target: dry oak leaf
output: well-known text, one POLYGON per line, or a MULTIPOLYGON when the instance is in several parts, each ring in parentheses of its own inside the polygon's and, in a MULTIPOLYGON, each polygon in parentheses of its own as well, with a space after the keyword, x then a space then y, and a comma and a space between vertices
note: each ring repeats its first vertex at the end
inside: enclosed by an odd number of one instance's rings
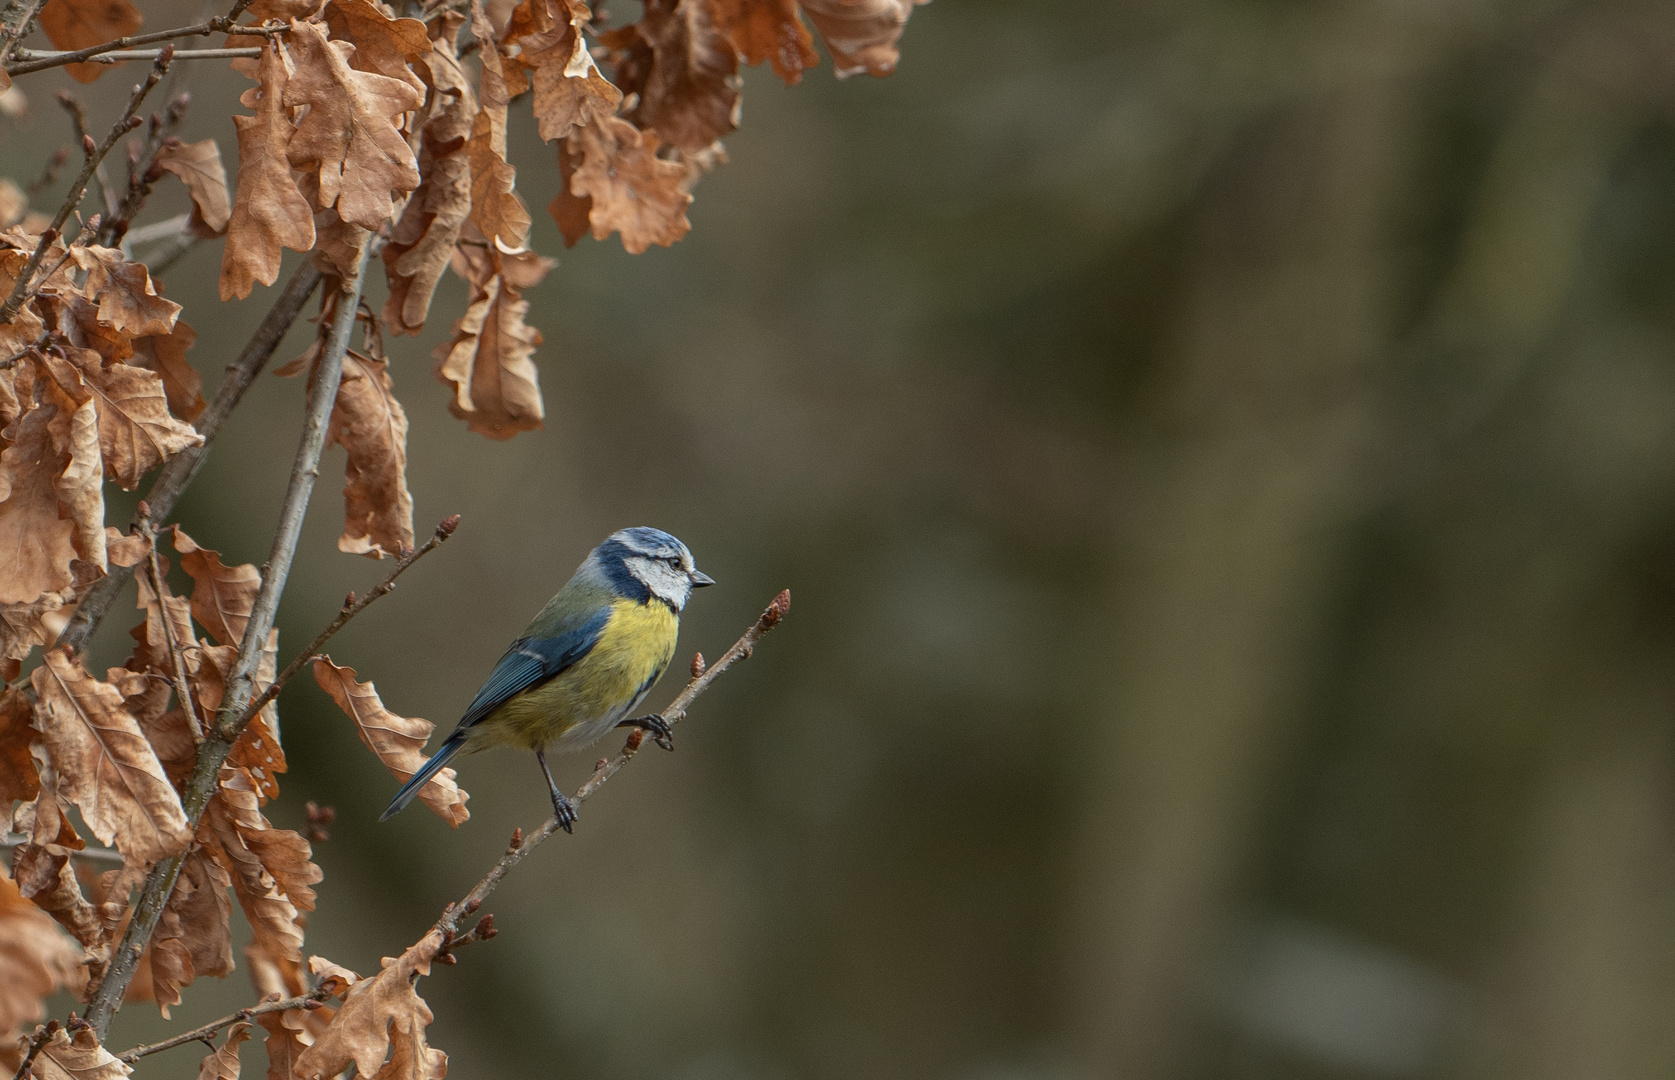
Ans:
POLYGON ((353 68, 349 61, 356 47, 347 42, 329 41, 320 25, 293 20, 289 49, 297 67, 283 94, 287 107, 309 106, 286 150, 291 166, 317 176, 316 210, 335 206, 342 221, 370 230, 379 229, 395 212, 395 197, 414 190, 420 182, 415 156, 400 130, 403 115, 423 105, 423 93, 405 81, 353 68))
POLYGON ((212 232, 218 235, 226 230, 231 216, 231 206, 228 181, 217 142, 211 138, 188 144, 171 135, 158 151, 154 159, 159 167, 175 175, 186 185, 199 215, 212 232))
POLYGON ((202 378, 184 355, 196 342, 197 334, 191 326, 178 319, 170 335, 151 335, 132 338, 133 353, 130 361, 133 365, 156 373, 162 380, 169 412, 187 423, 194 422, 207 406, 202 394, 202 378))
POLYGON ((56 639, 68 617, 63 608, 73 596, 72 592, 48 592, 29 603, 0 603, 0 671, 8 680, 16 678, 21 669, 21 660, 29 655, 35 646, 45 645, 56 639))
MULTIPOLYGON (((98 453, 102 458, 102 474, 129 491, 137 487, 143 475, 184 449, 201 445, 204 440, 190 425, 170 416, 163 377, 145 368, 122 363, 103 365, 91 350, 69 349, 70 362, 47 357, 55 380, 68 392, 90 397, 83 408, 91 407, 98 453), (68 380, 78 376, 79 388, 68 380), (73 363, 75 377, 67 372, 73 363)), ((84 553, 82 557, 103 566, 103 538, 97 543, 102 555, 96 559, 84 553)), ((99 526, 101 537, 104 529, 101 511, 99 526)), ((72 455, 81 452, 72 442, 72 455)))
MULTIPOLYGON (((336 1012, 330 1006, 311 1009, 292 1009, 261 1015, 257 1020, 267 1031, 266 1047, 269 1059, 268 1080, 293 1080, 297 1058, 329 1024, 336 1012)), ((254 943, 244 950, 252 983, 258 997, 280 999, 302 996, 311 988, 301 962, 276 959, 254 943)), ((338 994, 359 978, 350 973, 349 981, 340 985, 331 984, 329 979, 321 979, 321 985, 327 993, 338 994)))
POLYGON ((643 132, 625 120, 607 116, 570 136, 572 154, 579 152, 582 161, 570 178, 569 187, 575 196, 591 198, 589 217, 595 239, 604 239, 614 231, 620 232, 624 248, 631 254, 643 253, 651 244, 668 246, 681 239, 691 228, 685 212, 692 199, 687 190, 688 171, 682 164, 657 157, 658 137, 655 132, 643 132))
POLYGON ((69 446, 70 460, 63 473, 55 483, 62 512, 73 525, 72 542, 80 559, 102 570, 106 567, 103 484, 105 470, 101 453, 101 410, 89 399, 69 414, 68 430, 59 437, 69 446))
MULTIPOLYGON (((417 1038, 422 1047, 422 1031, 434 1017, 415 989, 416 976, 427 975, 443 940, 435 928, 398 958, 384 958, 382 971, 349 987, 343 1004, 330 1026, 298 1058, 295 1075, 301 1080, 320 1080, 340 1074, 353 1062, 360 1077, 440 1077, 440 1071, 383 1073, 392 1044, 399 1061, 404 1053, 399 1044, 417 1038)), ((408 1050, 406 1058, 415 1067, 429 1068, 433 1063, 424 1054, 416 1057, 408 1050)))
MULTIPOLYGON (((498 244, 502 250, 516 251, 525 248, 531 223, 529 211, 515 190, 516 170, 506 159, 506 125, 510 98, 505 78, 504 59, 496 46, 480 50, 480 104, 466 149, 471 179, 471 219, 483 237, 498 244)), ((492 30, 480 3, 474 0, 471 7, 473 32, 483 41, 494 41, 492 30)))
MULTIPOLYGON (((451 339, 433 350, 434 374, 452 390, 448 408, 472 430, 495 439, 507 439, 521 431, 541 428, 544 411, 533 354, 543 336, 524 322, 530 305, 520 297, 518 288, 501 273, 494 273, 475 292, 466 312, 455 322, 451 339)), ((534 255, 504 256, 496 252, 495 263, 531 260, 545 271, 553 262, 534 255)), ((455 257, 456 271, 465 259, 455 257)), ((461 272, 470 281, 475 276, 461 272)))
MULTIPOLYGON (((199 648, 191 622, 189 601, 185 598, 170 594, 160 600, 153 589, 148 573, 135 574, 137 589, 137 606, 145 612, 145 621, 131 630, 130 634, 136 641, 136 649, 125 666, 130 670, 138 672, 154 672, 172 678, 173 664, 163 621, 166 616, 176 645, 182 650, 184 663, 188 674, 194 674, 199 670, 202 652, 199 648)), ((160 566, 166 574, 166 563, 159 557, 160 566)))
MULTIPOLYGON (((135 33, 143 24, 142 13, 128 0, 49 0, 40 10, 39 24, 56 49, 74 51, 135 33)), ((109 65, 89 63, 66 64, 65 71, 78 82, 91 83, 109 69, 109 65)))
POLYGON ((324 9, 324 19, 332 38, 353 43, 356 49, 350 57, 350 64, 358 70, 373 72, 406 82, 421 95, 426 91, 424 84, 408 65, 431 51, 432 45, 425 23, 413 18, 392 18, 368 0, 331 0, 324 9))
POLYGON ((35 725, 59 781, 59 793, 80 809, 84 819, 102 843, 116 847, 132 862, 154 862, 182 851, 191 837, 180 799, 116 687, 93 678, 77 662, 52 649, 31 676, 37 699, 35 725))
POLYGON ((0 1033, 16 1031, 22 1024, 38 1022, 45 1017, 43 999, 65 985, 78 986, 84 973, 80 967, 82 950, 41 910, 23 897, 11 879, 0 877, 0 1033))
POLYGON ((95 946, 104 936, 104 928, 92 905, 85 899, 70 860, 72 850, 58 844, 44 845, 26 841, 14 848, 12 876, 21 893, 50 915, 84 945, 95 946))
POLYGON ((699 151, 737 127, 740 105, 737 74, 739 57, 730 39, 711 22, 710 10, 705 0, 648 0, 642 20, 612 36, 619 40, 628 39, 624 63, 618 67, 616 83, 626 93, 638 93, 639 102, 631 118, 642 127, 654 128, 666 142, 684 151, 699 151))
MULTIPOLYGON (((8 687, 0 692, 0 805, 8 805, 15 800, 34 800, 40 792, 40 777, 29 748, 36 734, 32 726, 33 704, 21 687, 8 687)), ((6 1029, 0 1019, 0 1032, 6 1029)))
POLYGON ((255 109, 256 116, 233 116, 239 144, 239 174, 219 283, 220 300, 248 297, 256 281, 270 286, 278 277, 282 247, 305 253, 315 246, 313 209, 294 181, 286 152, 295 132, 283 99, 289 78, 276 44, 269 41, 260 60, 260 86, 253 88, 254 100, 245 103, 255 109))
POLYGON ((341 552, 379 557, 398 554, 413 544, 413 506, 406 479, 408 421, 387 371, 387 362, 351 353, 344 358, 342 378, 328 428, 327 443, 341 445, 347 453, 344 530, 337 543, 341 552))
POLYGON ((89 273, 83 292, 87 299, 98 302, 98 317, 101 322, 128 335, 157 335, 171 333, 182 306, 157 295, 145 264, 128 260, 119 249, 94 246, 71 245, 70 254, 77 266, 89 273))
MULTIPOLYGON (((399 780, 404 782, 413 776, 427 758, 422 748, 435 727, 424 719, 402 717, 388 711, 381 702, 372 683, 357 682, 354 668, 338 666, 323 656, 314 658, 312 666, 316 681, 354 722, 361 739, 399 780)), ((456 785, 454 769, 444 768, 420 789, 419 799, 455 828, 469 818, 465 803, 470 796, 456 785)))
POLYGON ((881 77, 891 74, 899 59, 898 40, 915 5, 925 3, 929 0, 801 0, 804 14, 815 27, 833 57, 835 74, 841 79, 862 72, 881 77))
POLYGON ((0 454, 0 604, 34 605, 46 594, 59 594, 75 584, 69 563, 78 556, 73 543, 75 524, 60 517, 56 483, 68 466, 70 455, 56 446, 50 428, 60 409, 54 404, 43 404, 30 410, 0 434, 7 444, 0 454))
POLYGON ((32 1074, 35 1080, 122 1080, 133 1072, 129 1067, 105 1050, 90 1027, 82 1027, 71 1038, 64 1029, 57 1030, 42 1048, 35 1061, 32 1074))
POLYGON ((310 886, 321 879, 321 871, 311 860, 311 846, 294 831, 274 828, 260 812, 255 780, 243 769, 223 768, 218 789, 211 799, 199 829, 199 840, 231 875, 233 889, 251 926, 255 942, 268 954, 285 961, 300 961, 303 936, 298 910, 313 910, 316 897, 310 886))
POLYGON ((227 892, 232 883, 226 870, 200 847, 190 851, 182 862, 182 869, 159 924, 151 939, 147 958, 153 995, 164 1018, 169 1018, 169 1008, 181 1002, 181 990, 200 976, 223 977, 234 969, 230 927, 231 905, 227 892))
POLYGON ((520 7, 520 13, 528 10, 530 23, 545 23, 524 34, 516 24, 508 35, 520 45, 519 66, 530 69, 533 88, 533 109, 543 141, 564 139, 572 129, 592 122, 594 118, 615 114, 624 94, 598 71, 582 30, 592 16, 585 4, 569 3, 567 20, 557 18, 550 6, 557 0, 528 0, 527 7, 520 7))
POLYGON ((239 1080, 240 1073, 239 1046, 250 1037, 251 1024, 240 1020, 229 1027, 223 1045, 203 1058, 197 1080, 239 1080))
POLYGON ((799 17, 797 0, 709 0, 715 24, 729 36, 735 48, 746 64, 755 65, 768 59, 775 74, 790 86, 800 82, 803 71, 816 65, 818 61, 810 33, 799 17))
POLYGON ((173 544, 180 557, 181 568, 193 579, 194 587, 190 601, 191 613, 219 644, 236 646, 242 641, 261 582, 260 573, 253 564, 224 565, 218 551, 201 547, 177 525, 173 527, 173 544))

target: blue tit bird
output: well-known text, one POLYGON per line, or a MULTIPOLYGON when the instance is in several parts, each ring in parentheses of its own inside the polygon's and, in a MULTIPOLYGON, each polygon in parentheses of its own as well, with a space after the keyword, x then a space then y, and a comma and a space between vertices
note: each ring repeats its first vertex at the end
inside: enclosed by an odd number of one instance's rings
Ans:
POLYGON ((665 749, 673 749, 668 726, 659 715, 627 718, 665 671, 674 654, 680 617, 693 589, 714 584, 713 579, 697 570, 688 547, 674 536, 652 527, 621 529, 599 544, 503 655, 446 741, 400 790, 379 820, 386 820, 409 804, 424 784, 457 755, 503 745, 533 750, 546 780, 559 824, 569 833, 576 818, 575 807, 556 785, 545 760, 546 749, 578 749, 622 725, 649 731, 665 749))

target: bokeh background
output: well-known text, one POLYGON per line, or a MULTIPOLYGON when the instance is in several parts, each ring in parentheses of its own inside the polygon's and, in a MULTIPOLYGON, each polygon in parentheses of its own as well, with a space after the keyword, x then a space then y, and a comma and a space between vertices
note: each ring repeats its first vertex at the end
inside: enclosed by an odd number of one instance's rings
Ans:
MULTIPOLYGON (((448 416, 428 358, 464 298, 450 283, 422 340, 394 340, 392 372, 412 418, 411 479, 421 528, 458 511, 461 531, 332 645, 397 711, 451 724, 509 639, 602 535, 632 523, 678 533, 718 581, 687 614, 680 650, 722 650, 782 586, 796 596, 789 622, 700 702, 671 756, 648 750, 490 902, 502 934, 423 983, 453 1075, 668 1080, 1668 1077, 1675 1062, 1675 10, 1658 0, 939 0, 914 14, 894 77, 836 82, 825 65, 792 89, 753 69, 729 164, 699 185, 686 241, 629 258, 615 239, 566 251, 544 216, 535 243, 562 264, 531 296, 549 418, 543 431, 491 444, 448 416)), ((301 681, 282 700, 290 774, 272 817, 300 828, 306 799, 337 807, 309 948, 365 972, 415 938, 547 804, 534 762, 505 754, 464 763, 472 819, 456 833, 421 809, 375 824, 394 787, 323 694, 301 681)), ((299 423, 301 382, 264 377, 212 454, 178 519, 231 560, 263 561, 299 423)), ((336 553, 341 452, 332 452, 280 621, 292 649, 385 568, 336 553)), ((267 305, 213 306, 219 244, 208 244, 165 276, 202 335, 193 359, 212 382, 267 305)), ((32 112, 4 136, 20 181, 68 136, 45 79, 29 80, 32 112)), ((234 77, 207 63, 193 73, 189 139, 215 135, 231 159, 234 77)), ((537 211, 556 192, 557 170, 525 114, 512 134, 521 192, 537 211)), ((179 1016, 207 1019, 250 1000, 242 975, 193 987, 179 1016)), ((150 1005, 129 1007, 115 1042, 159 1031, 150 1005)), ((104 116, 133 80, 123 72, 85 92, 104 116)), ((127 622, 111 618, 95 658, 117 660, 127 622)), ((187 21, 195 7, 153 3, 149 26, 187 21)), ((563 763, 573 786, 596 755, 563 763)))

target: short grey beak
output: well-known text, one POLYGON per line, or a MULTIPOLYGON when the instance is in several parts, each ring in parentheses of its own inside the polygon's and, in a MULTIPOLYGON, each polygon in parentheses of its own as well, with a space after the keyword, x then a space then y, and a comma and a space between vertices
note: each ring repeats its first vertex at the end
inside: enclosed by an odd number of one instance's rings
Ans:
POLYGON ((689 571, 689 577, 694 587, 703 587, 715 584, 714 579, 703 573, 696 570, 689 571))

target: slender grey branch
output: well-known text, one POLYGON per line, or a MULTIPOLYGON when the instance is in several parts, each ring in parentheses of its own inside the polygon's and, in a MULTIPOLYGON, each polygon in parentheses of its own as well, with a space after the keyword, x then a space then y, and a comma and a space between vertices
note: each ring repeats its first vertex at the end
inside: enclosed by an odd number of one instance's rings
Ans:
POLYGON ((172 57, 172 48, 165 48, 154 63, 145 81, 135 87, 126 108, 103 142, 86 157, 82 170, 18 277, 10 295, 0 309, 0 324, 10 324, 30 295, 30 290, 35 273, 51 244, 58 236, 65 222, 81 201, 89 181, 105 156, 120 138, 142 122, 136 114, 145 98, 166 73, 172 57))
POLYGON ((4 28, 0 30, 0 65, 11 56, 18 41, 27 31, 30 23, 34 18, 44 0, 27 0, 21 3, 15 0, 7 6, 4 28))
MULTIPOLYGON (((125 862, 125 856, 116 850, 103 848, 69 849, 68 854, 72 857, 85 859, 91 861, 119 863, 125 862)), ((8 832, 0 836, 0 846, 14 849, 19 845, 32 842, 28 835, 17 834, 8 832)))
POLYGON ((147 558, 151 586, 158 600, 159 616, 171 662, 174 689, 195 744, 201 744, 204 736, 203 728, 196 709, 189 681, 183 652, 174 630, 173 621, 169 613, 166 580, 161 570, 156 545, 156 535, 147 513, 142 515, 141 533, 147 543, 147 558))
POLYGON ((399 559, 388 575, 369 592, 357 599, 352 592, 339 613, 305 650, 299 653, 246 708, 240 723, 241 727, 248 724, 263 708, 277 697, 287 683, 311 660, 321 654, 324 645, 345 625, 379 598, 393 590, 396 579, 419 559, 446 541, 459 525, 459 515, 454 514, 439 524, 431 539, 417 549, 408 549, 399 559))
POLYGON ((205 36, 221 32, 254 35, 271 35, 288 31, 288 27, 235 26, 236 21, 251 0, 240 0, 229 14, 204 21, 190 26, 118 38, 79 50, 64 52, 34 54, 47 59, 32 59, 6 65, 8 73, 14 76, 70 63, 87 61, 103 53, 193 36, 205 36))
MULTIPOLYGON (((204 463, 210 447, 223 424, 257 378, 319 284, 322 276, 309 259, 302 262, 221 382, 215 397, 194 425, 205 443, 183 451, 164 464, 145 497, 155 519, 165 521, 204 463)), ((58 640, 58 644, 80 652, 133 572, 132 568, 111 568, 110 574, 90 587, 58 640)))
MULTIPOLYGON (((116 50, 85 55, 85 50, 73 53, 38 50, 17 50, 14 55, 26 62, 42 61, 41 68, 79 62, 110 65, 127 62, 156 59, 161 53, 160 49, 143 50, 116 50)), ((262 51, 260 47, 237 47, 231 48, 184 49, 173 52, 173 60, 187 60, 259 57, 262 51)), ((29 70, 39 70, 33 66, 29 70)))
MULTIPOLYGON (((283 503, 274 542, 233 668, 226 681, 222 705, 199 754, 182 799, 190 830, 195 830, 217 786, 220 770, 244 726, 245 709, 253 694, 253 679, 262 648, 271 629, 296 549, 324 446, 328 421, 336 396, 373 244, 362 247, 354 272, 339 300, 325 348, 317 361, 309 389, 303 432, 283 503)), ((183 854, 159 862, 146 878, 127 929, 83 1015, 102 1041, 178 879, 183 854)))
MULTIPOLYGON (((717 678, 733 666, 751 655, 756 643, 789 612, 790 590, 782 590, 758 619, 713 666, 704 667, 702 655, 694 657, 691 680, 660 715, 670 727, 680 722, 693 702, 717 678)), ((445 943, 453 940, 461 921, 476 911, 509 871, 559 828, 558 818, 554 815, 525 840, 518 831, 507 851, 460 903, 449 906, 433 928, 441 932, 445 943)), ((643 730, 635 729, 630 732, 623 750, 610 760, 602 759, 588 779, 571 798, 572 803, 580 803, 594 794, 636 754, 644 737, 643 730)))
POLYGON ((118 1060, 130 1065, 142 1057, 188 1043, 212 1037, 223 1028, 259 1015, 299 1008, 305 1008, 323 1001, 328 995, 321 989, 308 994, 281 1000, 265 1001, 156 1043, 138 1045, 115 1055, 118 1060))

